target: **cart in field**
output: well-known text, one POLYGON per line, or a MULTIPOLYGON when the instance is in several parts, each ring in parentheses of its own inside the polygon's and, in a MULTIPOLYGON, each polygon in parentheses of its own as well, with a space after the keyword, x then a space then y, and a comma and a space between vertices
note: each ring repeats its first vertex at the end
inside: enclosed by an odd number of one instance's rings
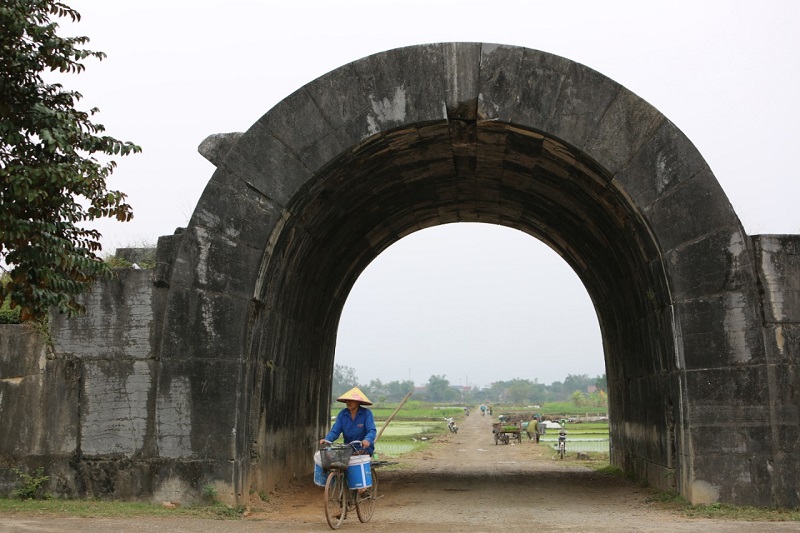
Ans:
POLYGON ((521 435, 522 429, 519 422, 502 421, 493 424, 493 430, 495 445, 499 444, 501 442, 508 445, 511 439, 515 439, 517 443, 521 443, 521 435))

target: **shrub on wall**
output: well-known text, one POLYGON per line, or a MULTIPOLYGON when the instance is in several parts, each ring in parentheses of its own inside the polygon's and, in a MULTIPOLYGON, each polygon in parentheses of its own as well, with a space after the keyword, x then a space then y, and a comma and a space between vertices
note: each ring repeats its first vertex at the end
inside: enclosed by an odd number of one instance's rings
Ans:
MULTIPOLYGON (((20 312, 19 308, 10 309, 10 300, 5 300, 0 307, 0 324, 17 324, 21 323, 20 312)), ((8 281, 8 274, 3 274, 1 282, 4 286, 8 281)))

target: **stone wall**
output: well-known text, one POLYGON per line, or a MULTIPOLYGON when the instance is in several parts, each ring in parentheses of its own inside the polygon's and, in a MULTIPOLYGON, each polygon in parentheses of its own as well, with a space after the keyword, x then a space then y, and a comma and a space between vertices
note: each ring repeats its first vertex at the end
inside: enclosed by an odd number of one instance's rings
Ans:
MULTIPOLYGON (((26 325, 0 325, 0 426, 0 493, 9 494, 20 481, 11 468, 33 471, 41 465, 50 478, 46 491, 57 496, 140 498, 188 503, 197 499, 206 484, 218 484, 219 472, 215 462, 191 453, 192 410, 190 381, 184 378, 169 380, 163 373, 154 349, 159 345, 155 333, 154 306, 160 290, 153 283, 154 270, 117 270, 115 279, 99 283, 82 301, 89 311, 85 316, 69 319, 55 314, 51 320, 49 337, 26 325)), ((215 431, 218 422, 212 418, 205 423, 215 431)))
POLYGON ((769 446, 772 455, 769 467, 775 479, 773 486, 773 498, 783 505, 800 506, 800 410, 800 235, 762 235, 754 237, 759 278, 763 297, 764 336, 766 349, 768 385, 771 399, 768 416, 771 430, 769 434, 760 436, 769 446))

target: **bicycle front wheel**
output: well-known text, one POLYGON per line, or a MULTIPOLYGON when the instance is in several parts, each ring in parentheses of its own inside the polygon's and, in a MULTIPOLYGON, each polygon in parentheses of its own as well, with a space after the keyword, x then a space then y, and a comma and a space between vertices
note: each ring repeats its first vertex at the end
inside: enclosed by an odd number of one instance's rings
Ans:
POLYGON ((329 473, 325 486, 324 497, 324 507, 327 523, 333 529, 338 529, 346 516, 346 493, 347 489, 343 473, 335 470, 329 473))
POLYGON ((378 484, 378 479, 375 468, 371 470, 372 481, 372 485, 368 488, 363 493, 357 494, 356 501, 356 511, 360 522, 365 523, 369 521, 373 514, 378 494, 377 490, 378 484))

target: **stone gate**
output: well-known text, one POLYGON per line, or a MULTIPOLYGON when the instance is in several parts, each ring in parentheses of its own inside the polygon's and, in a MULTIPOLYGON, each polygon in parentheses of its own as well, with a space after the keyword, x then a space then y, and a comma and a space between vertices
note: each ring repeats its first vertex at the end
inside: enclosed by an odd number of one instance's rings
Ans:
MULTIPOLYGON (((612 463, 656 487, 675 488, 692 502, 800 506, 798 483, 800 382, 797 371, 800 342, 800 241, 797 236, 748 236, 709 167, 688 139, 658 111, 625 88, 585 66, 539 51, 495 44, 449 43, 414 46, 377 54, 339 68, 293 93, 242 133, 212 135, 199 149, 216 167, 186 230, 159 239, 156 271, 129 271, 89 296, 90 315, 67 322, 57 317, 53 324, 54 353, 33 358, 24 380, 0 382, 0 420, 13 430, 0 438, 0 449, 6 463, 20 457, 53 466, 66 492, 125 496, 170 492, 189 494, 212 482, 234 500, 311 472, 310 453, 328 423, 330 386, 338 321, 350 289, 366 266, 392 243, 420 229, 447 223, 484 222, 518 229, 544 242, 562 256, 583 282, 596 310, 602 335, 609 388, 612 463), (43 419, 44 430, 24 432, 16 417, 45 412, 58 397, 58 420, 43 419)), ((3 379, 20 365, 4 355, 3 379)))

